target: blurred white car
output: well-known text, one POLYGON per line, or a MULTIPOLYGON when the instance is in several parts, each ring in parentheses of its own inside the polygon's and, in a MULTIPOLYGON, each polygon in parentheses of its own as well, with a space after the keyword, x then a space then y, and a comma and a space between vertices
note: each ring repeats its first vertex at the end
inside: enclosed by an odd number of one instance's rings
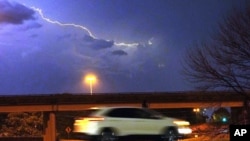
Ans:
POLYGON ((82 135, 90 137, 88 139, 96 141, 115 141, 120 137, 127 136, 140 135, 144 136, 148 135, 153 136, 157 136, 156 140, 165 141, 172 141, 176 140, 182 136, 191 134, 192 132, 191 128, 189 128, 189 122, 182 120, 177 119, 168 117, 165 117, 158 113, 152 110, 144 108, 130 107, 104 107, 100 108, 94 108, 87 110, 91 113, 86 117, 80 117, 75 119, 73 132, 82 135))

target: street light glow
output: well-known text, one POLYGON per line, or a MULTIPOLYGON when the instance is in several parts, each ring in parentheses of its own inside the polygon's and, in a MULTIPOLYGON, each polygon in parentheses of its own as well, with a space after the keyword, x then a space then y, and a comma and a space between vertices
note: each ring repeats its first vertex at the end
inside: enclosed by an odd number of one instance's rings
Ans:
POLYGON ((193 112, 197 112, 195 113, 200 112, 200 109, 199 108, 195 108, 194 107, 193 112))
POLYGON ((90 82, 95 83, 96 81, 96 76, 92 74, 88 74, 90 75, 87 75, 85 79, 88 84, 90 82))
POLYGON ((96 76, 93 74, 87 74, 85 77, 85 83, 89 84, 90 90, 90 91, 91 96, 93 92, 93 84, 95 84, 97 80, 96 76))

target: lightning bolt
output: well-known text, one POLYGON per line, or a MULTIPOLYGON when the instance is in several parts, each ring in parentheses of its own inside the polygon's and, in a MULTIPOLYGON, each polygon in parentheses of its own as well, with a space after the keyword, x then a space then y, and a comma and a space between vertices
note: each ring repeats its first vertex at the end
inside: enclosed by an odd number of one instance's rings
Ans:
MULTIPOLYGON (((42 11, 43 10, 35 7, 31 7, 31 9, 32 9, 38 13, 42 19, 52 24, 56 24, 60 26, 69 26, 81 29, 88 33, 89 36, 95 39, 98 39, 87 27, 80 25, 72 23, 63 23, 56 20, 52 20, 48 18, 45 16, 44 15, 42 11)), ((130 43, 118 42, 114 42, 114 45, 118 46, 131 47, 135 47, 139 45, 139 43, 130 43)))

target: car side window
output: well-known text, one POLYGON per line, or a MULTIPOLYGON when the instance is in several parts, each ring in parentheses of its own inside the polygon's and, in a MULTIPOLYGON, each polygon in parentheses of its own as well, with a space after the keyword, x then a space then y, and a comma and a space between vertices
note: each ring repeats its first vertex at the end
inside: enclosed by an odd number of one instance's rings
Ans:
POLYGON ((145 111, 141 109, 133 108, 118 108, 114 109, 107 113, 106 115, 110 117, 123 118, 140 118, 144 119, 151 118, 151 117, 150 113, 145 111))
POLYGON ((126 113, 128 113, 128 110, 124 108, 115 108, 117 109, 113 109, 107 113, 107 116, 112 117, 123 118, 127 118, 130 116, 126 113))
POLYGON ((145 119, 150 118, 150 114, 147 112, 143 110, 139 109, 131 109, 130 113, 131 111, 131 116, 134 118, 140 118, 144 119, 147 118, 145 119))

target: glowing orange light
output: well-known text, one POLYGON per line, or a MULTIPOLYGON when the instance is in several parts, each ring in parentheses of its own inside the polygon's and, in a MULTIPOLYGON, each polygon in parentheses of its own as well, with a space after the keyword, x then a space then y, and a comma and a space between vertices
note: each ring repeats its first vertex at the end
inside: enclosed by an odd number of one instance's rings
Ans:
POLYGON ((97 80, 97 77, 93 74, 89 74, 85 76, 85 83, 89 84, 90 89, 90 93, 92 96, 93 90, 93 84, 95 84, 97 80))
POLYGON ((195 108, 194 107, 193 112, 197 112, 195 113, 200 112, 200 109, 199 108, 195 108))

